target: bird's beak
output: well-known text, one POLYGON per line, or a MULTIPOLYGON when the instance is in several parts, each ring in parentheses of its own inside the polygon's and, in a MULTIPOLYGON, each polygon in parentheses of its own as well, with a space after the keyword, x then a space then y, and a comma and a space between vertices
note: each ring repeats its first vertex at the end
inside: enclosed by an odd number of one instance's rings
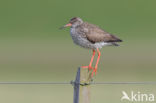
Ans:
POLYGON ((64 29, 64 28, 72 26, 72 25, 73 24, 69 23, 67 24, 62 27, 60 27, 60 29, 64 29))

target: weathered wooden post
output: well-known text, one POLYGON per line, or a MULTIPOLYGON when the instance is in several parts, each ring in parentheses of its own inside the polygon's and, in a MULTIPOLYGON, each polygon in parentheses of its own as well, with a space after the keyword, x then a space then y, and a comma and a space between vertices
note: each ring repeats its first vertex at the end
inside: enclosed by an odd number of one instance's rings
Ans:
POLYGON ((80 103, 90 103, 90 86, 91 76, 89 72, 88 73, 88 69, 81 69, 80 76, 80 85, 81 83, 80 88, 80 103))
POLYGON ((73 82, 74 86, 74 103, 90 103, 90 89, 91 75, 89 71, 88 73, 88 69, 82 69, 78 68, 77 75, 75 81, 73 82))

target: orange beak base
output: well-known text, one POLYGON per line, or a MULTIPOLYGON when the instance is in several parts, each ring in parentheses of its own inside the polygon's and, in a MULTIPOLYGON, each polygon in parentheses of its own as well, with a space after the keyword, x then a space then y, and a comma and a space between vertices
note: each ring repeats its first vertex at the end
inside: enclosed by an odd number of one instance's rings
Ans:
POLYGON ((69 23, 67 24, 60 28, 60 29, 64 29, 64 28, 72 26, 72 25, 73 24, 69 23))
POLYGON ((73 25, 70 23, 67 24, 63 27, 69 27, 73 25))

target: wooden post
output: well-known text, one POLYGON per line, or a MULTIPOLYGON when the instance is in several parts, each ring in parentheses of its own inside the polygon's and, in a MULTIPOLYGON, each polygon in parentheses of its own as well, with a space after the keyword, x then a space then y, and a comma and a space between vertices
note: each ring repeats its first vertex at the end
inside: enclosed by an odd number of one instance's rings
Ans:
POLYGON ((90 103, 90 89, 91 75, 88 71, 88 69, 83 69, 82 67, 80 74, 80 85, 81 83, 80 88, 80 103, 90 103))
POLYGON ((91 80, 91 75, 88 71, 88 69, 82 69, 78 68, 78 69, 75 81, 71 83, 74 85, 74 99, 73 103, 90 103, 90 85, 89 84, 91 80))

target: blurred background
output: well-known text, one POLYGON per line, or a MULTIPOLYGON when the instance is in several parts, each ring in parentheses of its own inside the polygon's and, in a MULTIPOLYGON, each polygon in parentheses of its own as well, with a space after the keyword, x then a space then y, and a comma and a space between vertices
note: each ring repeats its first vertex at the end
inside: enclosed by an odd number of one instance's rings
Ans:
MULTIPOLYGON (((27 82, 31 81, 42 82, 69 82, 75 79, 77 68, 82 65, 88 65, 92 54, 91 50, 84 49, 74 44, 73 43, 69 33, 69 28, 62 30, 57 29, 67 23, 71 18, 76 16, 80 17, 85 21, 98 25, 106 31, 116 35, 121 38, 124 42, 120 43, 121 47, 104 47, 101 51, 102 53, 97 74, 94 79, 95 82, 133 82, 156 81, 156 18, 156 0, 63 0, 1 0, 0 3, 0 76, 0 82, 27 82)), ((66 103, 72 103, 73 99, 73 89, 71 85, 0 85, 0 102, 5 103, 54 103, 52 102, 59 103, 63 102, 66 103)), ((140 91, 142 93, 152 93, 156 95, 156 87, 153 85, 93 85, 91 88, 91 98, 92 103, 98 102, 117 103, 121 103, 120 99, 122 95, 121 91, 127 91, 128 93, 132 90, 136 92, 140 91)))

